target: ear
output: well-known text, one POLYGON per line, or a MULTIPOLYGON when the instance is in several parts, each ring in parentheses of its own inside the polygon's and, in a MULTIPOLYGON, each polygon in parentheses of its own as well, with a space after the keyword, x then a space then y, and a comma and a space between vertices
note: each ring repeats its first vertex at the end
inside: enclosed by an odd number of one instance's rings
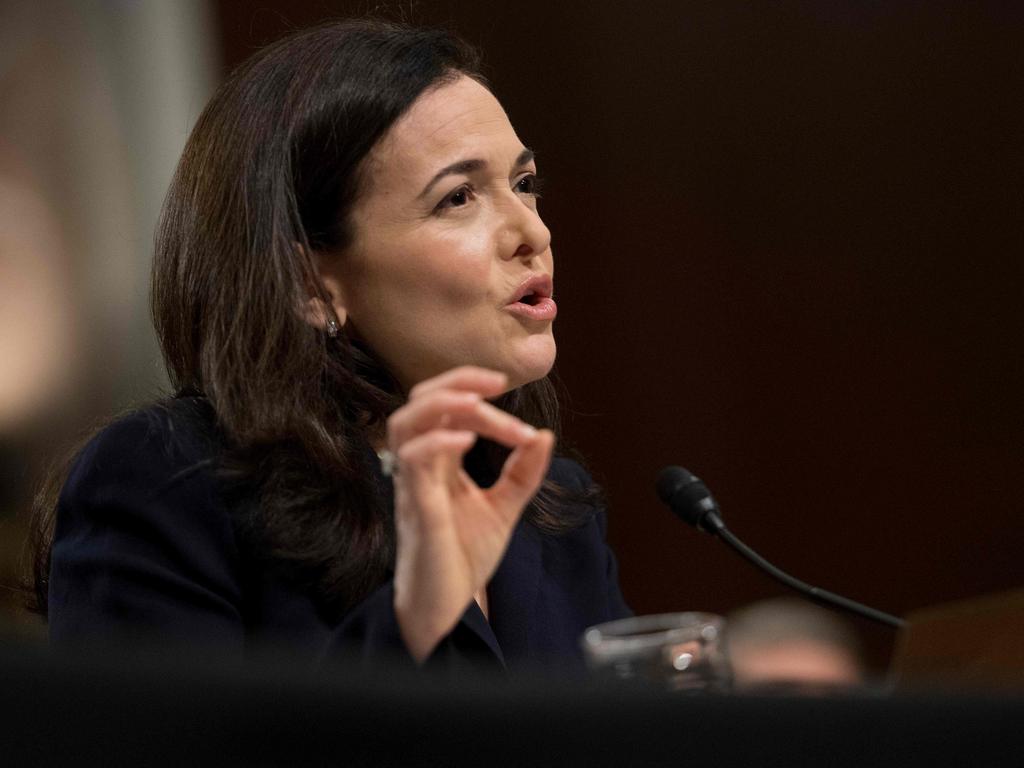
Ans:
POLYGON ((346 317, 344 310, 339 311, 333 303, 329 305, 318 297, 312 297, 308 299, 305 317, 307 323, 331 336, 337 335, 337 331, 345 325, 346 317), (331 323, 335 323, 335 329, 330 328, 331 323))
POLYGON ((346 324, 347 316, 347 311, 342 288, 340 281, 326 270, 319 269, 318 273, 320 286, 307 285, 307 292, 308 298, 305 311, 305 317, 307 322, 314 327, 326 332, 331 336, 337 335, 337 331, 346 324), (330 327, 332 323, 336 324, 333 333, 330 327))

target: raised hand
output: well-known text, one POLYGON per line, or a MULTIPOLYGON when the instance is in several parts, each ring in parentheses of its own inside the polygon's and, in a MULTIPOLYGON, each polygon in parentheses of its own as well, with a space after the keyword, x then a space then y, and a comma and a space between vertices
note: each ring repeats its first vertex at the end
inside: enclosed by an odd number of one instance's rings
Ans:
POLYGON ((521 513, 542 482, 550 461, 555 436, 548 430, 539 431, 488 403, 486 399, 504 393, 507 383, 505 374, 469 366, 454 369, 414 386, 407 403, 388 418, 388 448, 397 456, 397 471, 394 477, 397 548, 395 575, 395 611, 404 640, 414 658, 421 662, 453 627, 475 595, 483 591, 500 562, 521 513), (463 469, 461 460, 480 435, 513 449, 496 484, 482 490, 463 469))

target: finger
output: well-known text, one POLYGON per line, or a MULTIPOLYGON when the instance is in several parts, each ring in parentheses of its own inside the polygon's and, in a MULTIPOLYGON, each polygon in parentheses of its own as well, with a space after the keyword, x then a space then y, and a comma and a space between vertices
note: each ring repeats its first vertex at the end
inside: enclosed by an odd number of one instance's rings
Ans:
POLYGON ((510 514, 518 514, 537 492, 547 472, 554 444, 554 434, 549 430, 541 430, 534 439, 521 445, 512 452, 505 464, 498 480, 487 493, 494 503, 510 514))
POLYGON ((452 390, 440 390, 428 394, 396 411, 389 417, 387 422, 388 444, 393 451, 416 436, 437 428, 472 431, 510 447, 515 447, 535 437, 536 430, 521 420, 485 401, 477 393, 452 390))
POLYGON ((454 490, 472 487, 479 493, 478 489, 462 467, 462 458, 477 438, 474 432, 437 430, 415 438, 405 444, 399 454, 400 472, 395 475, 396 521, 400 528, 411 524, 417 529, 432 529, 450 524, 451 495, 454 490))
POLYGON ((493 397, 501 394, 506 390, 508 379, 505 373, 475 366, 461 366, 416 384, 409 392, 409 400, 413 400, 440 389, 453 389, 474 392, 484 397, 493 397))
POLYGON ((454 470, 461 471, 463 457, 478 437, 475 432, 463 430, 433 430, 424 434, 416 436, 402 445, 396 453, 399 466, 398 476, 404 479, 410 478, 416 483, 424 479, 431 480, 441 479, 454 470))

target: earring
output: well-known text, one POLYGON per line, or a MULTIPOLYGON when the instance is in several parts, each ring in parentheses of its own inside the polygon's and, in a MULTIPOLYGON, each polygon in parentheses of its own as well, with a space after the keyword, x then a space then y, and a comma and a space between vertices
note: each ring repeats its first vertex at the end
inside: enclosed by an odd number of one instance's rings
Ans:
POLYGON ((336 338, 339 333, 339 327, 337 321, 333 317, 329 317, 326 322, 326 333, 329 338, 336 338))

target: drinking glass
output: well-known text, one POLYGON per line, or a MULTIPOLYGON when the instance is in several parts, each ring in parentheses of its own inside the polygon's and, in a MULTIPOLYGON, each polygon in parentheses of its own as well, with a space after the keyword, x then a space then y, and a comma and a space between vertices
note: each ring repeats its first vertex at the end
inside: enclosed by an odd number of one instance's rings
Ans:
POLYGON ((667 690, 690 692, 725 692, 731 687, 731 674, 722 639, 725 623, 722 617, 709 613, 684 612, 639 616, 600 624, 586 629, 581 640, 588 665, 598 676, 650 684, 667 690))

